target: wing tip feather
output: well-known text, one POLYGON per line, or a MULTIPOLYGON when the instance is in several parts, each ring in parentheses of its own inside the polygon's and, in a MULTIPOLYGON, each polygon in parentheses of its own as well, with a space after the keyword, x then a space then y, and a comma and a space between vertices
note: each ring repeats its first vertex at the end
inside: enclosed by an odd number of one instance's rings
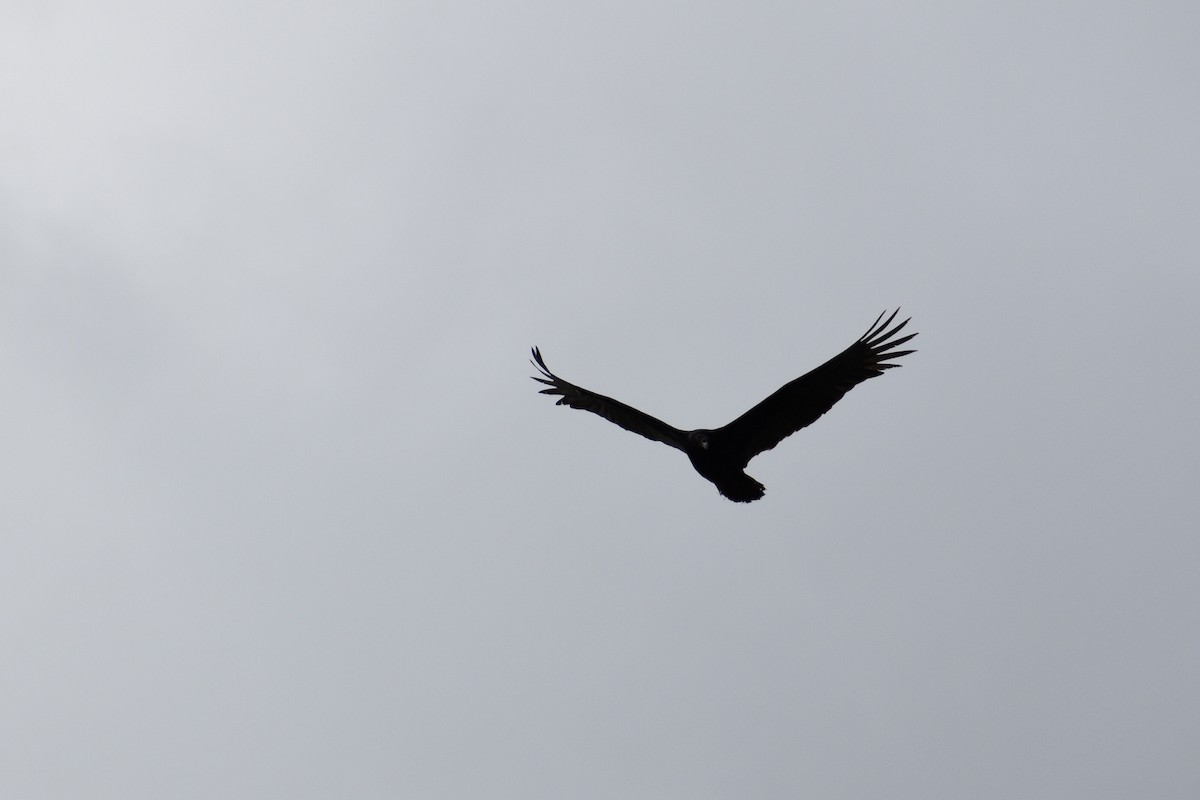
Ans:
POLYGON ((550 371, 546 364, 538 347, 535 346, 531 348, 532 357, 531 362, 544 377, 540 378, 535 376, 531 376, 534 380, 552 385, 554 381, 558 380, 556 376, 550 371))

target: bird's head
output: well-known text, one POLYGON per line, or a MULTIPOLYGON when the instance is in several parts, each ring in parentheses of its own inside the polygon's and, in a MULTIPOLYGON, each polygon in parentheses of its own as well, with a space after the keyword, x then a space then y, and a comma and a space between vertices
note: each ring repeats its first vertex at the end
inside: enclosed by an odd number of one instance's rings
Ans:
POLYGON ((688 443, 702 450, 707 450, 709 446, 709 431, 705 430, 695 430, 688 433, 688 443))

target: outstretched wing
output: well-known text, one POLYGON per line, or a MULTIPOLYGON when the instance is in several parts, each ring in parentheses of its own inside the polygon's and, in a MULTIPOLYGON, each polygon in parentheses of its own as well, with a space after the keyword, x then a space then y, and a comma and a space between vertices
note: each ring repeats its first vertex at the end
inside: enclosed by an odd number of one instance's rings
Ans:
POLYGON ((890 361, 916 351, 910 350, 893 350, 918 334, 913 333, 898 339, 892 338, 908 324, 909 318, 887 330, 898 313, 898 309, 880 325, 883 313, 862 337, 843 352, 817 368, 785 385, 734 421, 712 432, 711 437, 720 437, 723 449, 736 454, 742 466, 755 456, 774 447, 786 437, 816 421, 857 384, 882 374, 884 370, 900 366, 890 361))
POLYGON ((534 365, 544 377, 534 377, 533 379, 550 387, 539 391, 543 394, 560 396, 556 405, 564 405, 594 413, 623 428, 652 440, 683 450, 686 440, 685 433, 655 418, 619 401, 590 391, 570 383, 553 374, 545 364, 539 350, 536 346, 532 351, 534 365))

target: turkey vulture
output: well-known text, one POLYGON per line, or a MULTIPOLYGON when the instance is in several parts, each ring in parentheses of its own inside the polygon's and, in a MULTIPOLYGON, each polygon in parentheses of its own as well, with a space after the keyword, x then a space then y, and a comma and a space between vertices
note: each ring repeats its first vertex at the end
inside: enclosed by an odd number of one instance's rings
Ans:
POLYGON ((776 446, 786 437, 816 421, 856 385, 900 365, 890 361, 916 351, 893 349, 912 339, 917 333, 894 339, 910 320, 905 320, 888 330, 899 309, 880 324, 885 310, 865 334, 843 352, 808 373, 790 382, 729 424, 715 429, 679 430, 628 405, 567 382, 549 371, 538 348, 532 348, 533 363, 542 375, 533 379, 549 387, 539 393, 560 397, 556 404, 589 411, 628 430, 685 452, 700 475, 714 484, 723 496, 735 502, 751 502, 762 497, 766 488, 744 471, 751 458, 776 446))

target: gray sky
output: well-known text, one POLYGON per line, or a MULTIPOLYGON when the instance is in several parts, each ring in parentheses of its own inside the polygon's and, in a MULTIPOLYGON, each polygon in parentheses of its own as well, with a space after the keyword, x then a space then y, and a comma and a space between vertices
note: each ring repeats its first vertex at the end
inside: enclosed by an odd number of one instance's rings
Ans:
POLYGON ((0 638, 0 796, 16 798, 1194 798, 1200 790, 1200 616, 1195 302, 1200 288, 1200 11, 1191 3, 268 3, 8 3, 0 13, 0 638), (526 352, 538 343, 557 373, 686 428, 718 426, 852 342, 883 308, 901 304, 921 334, 904 368, 856 389, 823 420, 750 464, 768 495, 749 507, 728 503, 677 453, 536 395, 526 352))

